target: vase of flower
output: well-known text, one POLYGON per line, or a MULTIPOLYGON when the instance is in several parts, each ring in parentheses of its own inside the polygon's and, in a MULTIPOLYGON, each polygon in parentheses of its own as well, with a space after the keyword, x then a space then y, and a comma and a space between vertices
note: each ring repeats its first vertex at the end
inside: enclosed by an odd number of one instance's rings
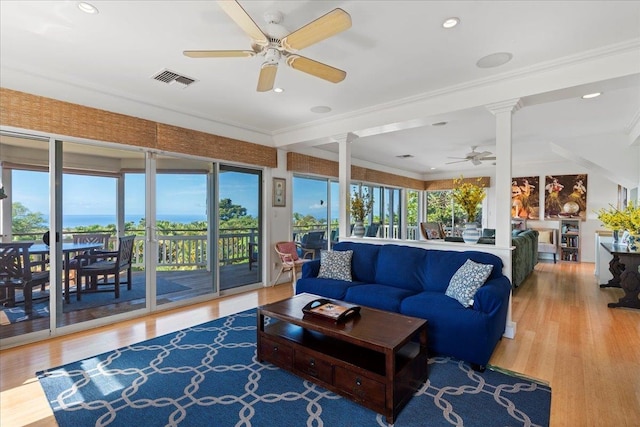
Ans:
POLYGON ((462 233, 462 237, 465 243, 477 243, 481 236, 481 231, 477 224, 472 222, 467 222, 464 229, 462 233))
POLYGON ((363 190, 361 186, 352 195, 350 208, 352 217, 355 223, 352 234, 357 237, 363 237, 365 233, 364 220, 371 211, 373 207, 373 198, 365 188, 363 190))

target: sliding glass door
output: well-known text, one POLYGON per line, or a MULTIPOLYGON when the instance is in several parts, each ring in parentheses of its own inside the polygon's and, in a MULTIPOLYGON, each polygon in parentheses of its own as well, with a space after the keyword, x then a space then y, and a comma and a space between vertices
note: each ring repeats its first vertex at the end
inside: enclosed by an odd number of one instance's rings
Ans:
POLYGON ((262 278, 262 252, 263 248, 262 235, 262 171, 226 165, 220 165, 218 177, 218 260, 220 291, 222 292, 248 285, 261 283, 262 278))

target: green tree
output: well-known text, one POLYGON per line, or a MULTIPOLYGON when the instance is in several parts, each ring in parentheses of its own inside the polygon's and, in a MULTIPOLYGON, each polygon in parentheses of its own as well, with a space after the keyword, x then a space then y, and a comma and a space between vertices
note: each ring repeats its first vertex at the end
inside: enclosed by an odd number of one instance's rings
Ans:
POLYGON ((42 213, 38 212, 32 212, 22 204, 18 202, 14 202, 12 205, 12 233, 15 234, 43 232, 49 227, 42 213))
POLYGON ((246 216, 247 212, 246 208, 240 205, 233 204, 231 198, 227 198, 220 200, 219 207, 220 221, 227 221, 234 218, 238 218, 246 216))

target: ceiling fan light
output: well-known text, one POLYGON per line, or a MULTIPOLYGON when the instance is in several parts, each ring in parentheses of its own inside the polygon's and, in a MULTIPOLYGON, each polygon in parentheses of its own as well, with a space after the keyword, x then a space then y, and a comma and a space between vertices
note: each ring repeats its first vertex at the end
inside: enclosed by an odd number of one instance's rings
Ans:
POLYGON ((442 23, 442 27, 446 29, 450 29, 458 25, 460 21, 460 19, 456 17, 452 17, 448 18, 442 23))
POLYGON ((77 7, 83 12, 89 14, 98 14, 99 12, 97 8, 91 4, 86 2, 78 2, 77 7))
POLYGON ((583 99, 592 99, 598 97, 603 93, 600 92, 596 92, 594 93, 586 94, 581 97, 583 99))

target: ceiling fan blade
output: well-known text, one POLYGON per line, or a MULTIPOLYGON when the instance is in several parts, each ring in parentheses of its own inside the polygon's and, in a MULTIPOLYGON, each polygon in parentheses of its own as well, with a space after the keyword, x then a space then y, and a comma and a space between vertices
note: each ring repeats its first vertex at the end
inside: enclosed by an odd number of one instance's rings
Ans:
POLYGON ((337 34, 351 27, 351 18, 349 14, 340 8, 337 8, 304 26, 283 38, 281 41, 282 46, 288 50, 300 50, 311 45, 337 34))
POLYGON ((487 161, 496 160, 496 157, 494 156, 492 157, 482 157, 478 159, 482 161, 487 161))
POLYGON ((471 161, 474 166, 477 166, 483 163, 479 160, 474 158, 474 159, 471 160, 471 161))
POLYGON ((234 57, 250 57, 255 56, 255 52, 248 50, 189 50, 182 53, 186 56, 193 58, 211 58, 234 57))
POLYGON ((482 151, 484 152, 476 153, 475 153, 474 157, 479 158, 481 158, 492 154, 493 153, 486 151, 482 151))
POLYGON ((257 88, 257 92, 266 92, 272 90, 274 85, 277 69, 277 64, 263 64, 260 73, 257 88))
POLYGON ((311 59, 297 55, 290 55, 287 59, 287 65, 295 69, 328 81, 334 83, 342 82, 346 77, 346 72, 311 59))
POLYGON ((447 156, 447 158, 454 159, 470 160, 469 159, 468 157, 459 157, 447 156))
POLYGON ((267 38, 260 28, 250 16, 236 0, 218 0, 218 4, 245 33, 257 44, 264 46, 268 44, 267 38))
POLYGON ((461 160, 455 161, 444 163, 447 164, 451 164, 465 162, 469 160, 470 159, 465 159, 461 160))

